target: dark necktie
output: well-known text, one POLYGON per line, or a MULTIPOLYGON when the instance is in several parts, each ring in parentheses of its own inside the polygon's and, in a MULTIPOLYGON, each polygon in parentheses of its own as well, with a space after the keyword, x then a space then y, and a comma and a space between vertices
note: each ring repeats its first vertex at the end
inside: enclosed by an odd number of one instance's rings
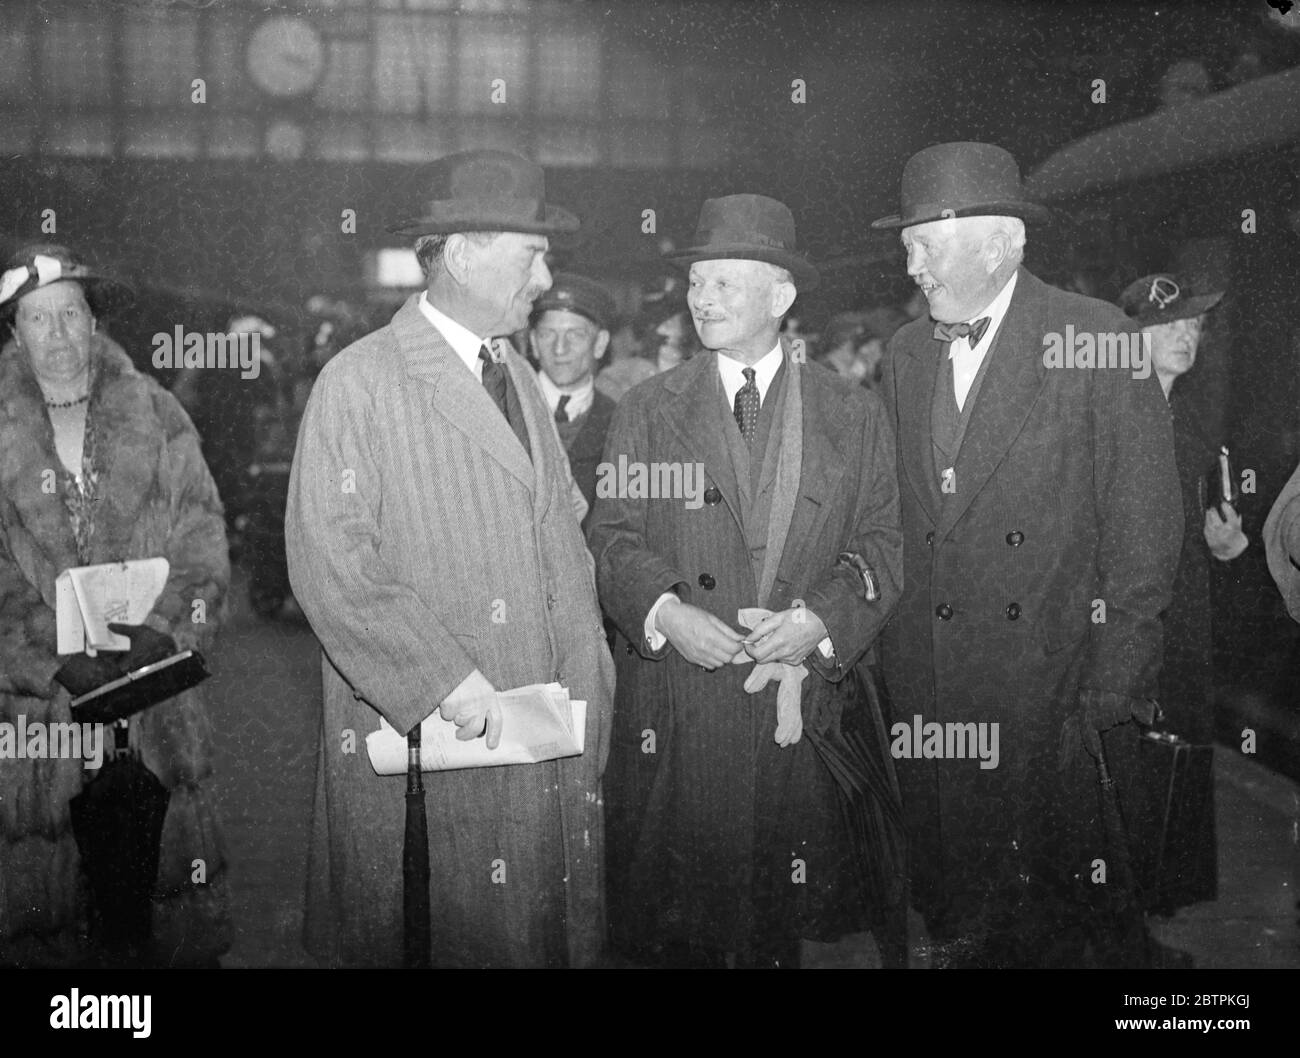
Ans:
POLYGON ((479 359, 483 362, 482 375, 482 382, 486 391, 496 404, 501 413, 516 435, 525 450, 531 458, 531 447, 528 439, 527 430, 519 415, 511 416, 510 411, 510 402, 508 396, 508 373, 505 364, 498 362, 493 358, 488 346, 484 343, 479 352, 479 359))
POLYGON ((935 339, 945 342, 950 342, 959 337, 967 337, 971 348, 977 345, 984 335, 990 323, 990 317, 985 316, 970 323, 947 324, 937 323, 934 330, 935 339))
POLYGON ((569 417, 566 408, 570 400, 570 394, 562 394, 555 409, 555 421, 558 423, 568 423, 569 417))
POLYGON ((733 409, 735 418, 746 444, 752 447, 755 436, 761 402, 753 368, 743 368, 745 383, 736 394, 733 409))

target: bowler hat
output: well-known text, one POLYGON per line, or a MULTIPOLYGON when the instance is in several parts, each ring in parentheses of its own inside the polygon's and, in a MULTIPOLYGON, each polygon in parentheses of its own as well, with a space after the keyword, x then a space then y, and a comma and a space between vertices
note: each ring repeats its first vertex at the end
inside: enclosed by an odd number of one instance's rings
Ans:
POLYGON ((552 286, 533 303, 533 320, 548 310, 571 311, 585 316, 602 329, 609 330, 615 315, 615 304, 613 296, 601 283, 587 277, 572 273, 557 273, 553 279, 552 286))
POLYGON ((96 316, 133 301, 134 293, 129 285, 85 263, 73 251, 61 245, 46 243, 33 243, 22 247, 9 258, 0 277, 0 321, 9 319, 14 313, 21 298, 31 291, 59 281, 69 280, 81 283, 88 304, 96 316))
POLYGON ((557 206, 545 204, 544 170, 534 162, 514 153, 497 150, 469 150, 441 158, 429 167, 427 181, 431 196, 420 216, 387 227, 389 232, 411 236, 481 231, 503 231, 536 234, 572 233, 578 229, 579 221, 574 215, 557 206))
POLYGON ((1016 161, 1010 153, 996 145, 974 142, 955 142, 930 146, 913 155, 904 166, 901 184, 901 209, 899 213, 875 220, 871 226, 877 229, 897 229, 952 217, 995 215, 1015 216, 1030 221, 1050 220, 1050 213, 1044 206, 1025 198, 1016 161))
POLYGON ((721 259, 756 260, 790 270, 798 290, 812 290, 819 282, 818 270, 796 250, 795 227, 792 213, 786 205, 770 197, 753 194, 737 194, 706 200, 702 207, 692 245, 685 249, 668 252, 667 258, 686 267, 697 261, 721 259))
POLYGON ((1141 277, 1124 289, 1119 300, 1120 308, 1143 327, 1160 325, 1182 319, 1198 316, 1214 307, 1224 295, 1222 291, 1196 295, 1187 281, 1167 272, 1141 277))

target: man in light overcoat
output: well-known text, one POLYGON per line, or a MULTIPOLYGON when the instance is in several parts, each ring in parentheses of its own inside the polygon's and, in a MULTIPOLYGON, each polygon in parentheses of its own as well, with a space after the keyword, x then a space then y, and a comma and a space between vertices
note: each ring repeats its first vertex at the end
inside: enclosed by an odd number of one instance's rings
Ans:
POLYGON ((402 865, 405 778, 375 774, 363 742, 383 718, 403 737, 436 709, 464 735, 498 745, 503 721, 490 692, 556 680, 588 704, 584 754, 556 761, 431 773, 425 776, 431 868, 432 962, 439 966, 584 966, 595 960, 604 941, 601 776, 607 751, 614 676, 596 599, 592 562, 578 525, 584 510, 551 417, 527 363, 501 337, 525 326, 535 298, 549 287, 548 234, 577 229, 576 217, 545 203, 542 171, 528 160, 501 151, 470 151, 443 159, 433 167, 434 198, 422 216, 392 229, 413 237, 429 282, 385 326, 341 352, 320 373, 303 418, 291 485, 285 534, 293 589, 321 642, 324 699, 310 849, 306 930, 308 947, 329 965, 400 965, 403 942, 402 865))

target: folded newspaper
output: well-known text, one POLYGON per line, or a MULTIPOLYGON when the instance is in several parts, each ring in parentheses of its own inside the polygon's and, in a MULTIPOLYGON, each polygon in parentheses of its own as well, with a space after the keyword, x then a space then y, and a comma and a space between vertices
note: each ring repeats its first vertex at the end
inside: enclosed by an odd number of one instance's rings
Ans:
POLYGON ((98 650, 123 651, 130 649, 130 639, 108 630, 109 623, 141 624, 149 614, 166 583, 169 572, 169 562, 164 556, 144 559, 70 568, 59 573, 56 579, 56 618, 57 652, 62 655, 84 652, 93 656, 98 650))
MULTIPOLYGON (((583 754, 587 702, 570 699, 568 691, 558 683, 529 685, 495 694, 502 712, 502 732, 498 748, 488 750, 485 737, 464 741, 456 740, 457 725, 442 718, 437 709, 421 723, 421 767, 424 772, 539 762, 583 754)), ((379 775, 405 775, 408 769, 408 740, 381 718, 380 729, 367 735, 367 749, 372 766, 379 775)))

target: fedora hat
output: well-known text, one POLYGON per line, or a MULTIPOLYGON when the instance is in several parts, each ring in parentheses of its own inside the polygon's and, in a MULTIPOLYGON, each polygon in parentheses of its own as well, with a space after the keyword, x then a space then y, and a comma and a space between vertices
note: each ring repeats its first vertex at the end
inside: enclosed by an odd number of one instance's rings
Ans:
POLYGON ((75 281, 82 285, 86 299, 93 313, 97 316, 130 303, 134 298, 134 292, 128 284, 86 263, 68 247, 50 243, 33 243, 22 247, 9 258, 0 274, 0 322, 11 319, 22 297, 34 290, 60 281, 75 281))
POLYGON ((686 267, 697 261, 724 259, 755 260, 775 265, 791 272, 800 291, 815 289, 819 281, 818 270, 796 248, 794 218, 789 208, 779 201, 766 196, 753 194, 737 194, 706 200, 702 206, 692 246, 665 254, 668 259, 686 267))
POLYGON ((1119 307, 1142 327, 1154 326, 1200 315, 1215 306, 1223 296, 1223 291, 1195 295, 1189 282, 1168 272, 1145 276, 1132 282, 1120 295, 1119 307))
POLYGON ((901 209, 899 213, 872 221, 871 227, 877 229, 897 229, 951 217, 995 215, 1013 216, 1036 222, 1050 219, 1051 214, 1044 206, 1025 198, 1016 161, 1010 153, 996 145, 974 142, 956 142, 930 146, 913 155, 904 166, 901 183, 901 209))
POLYGON ((481 231, 504 231, 546 235, 576 232, 580 223, 574 215, 557 206, 545 204, 544 170, 531 160, 510 152, 484 149, 466 151, 444 157, 430 166, 426 180, 431 196, 421 215, 389 226, 388 232, 410 236, 481 231))

